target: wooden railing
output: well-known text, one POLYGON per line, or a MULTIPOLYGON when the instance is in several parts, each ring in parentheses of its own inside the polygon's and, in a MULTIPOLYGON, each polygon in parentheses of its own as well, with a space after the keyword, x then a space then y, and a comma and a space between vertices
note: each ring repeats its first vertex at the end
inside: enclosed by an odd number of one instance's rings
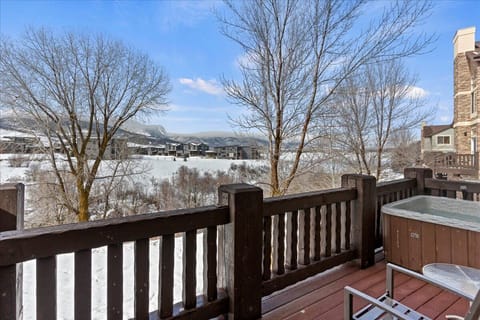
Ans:
POLYGON ((352 188, 344 188, 331 190, 266 199, 264 203, 263 220, 263 249, 262 296, 266 295, 330 268, 355 258, 356 254, 351 245, 351 201, 356 199, 357 191, 352 188))
POLYGON ((480 182, 463 181, 447 180, 439 180, 430 178, 425 180, 425 185, 431 195, 438 196, 468 200, 476 201, 480 201, 480 182))
POLYGON ((463 174, 467 175, 478 176, 479 172, 479 153, 471 154, 448 153, 440 156, 437 156, 434 160, 434 169, 435 173, 444 173, 463 174))
MULTIPOLYGON (((149 319, 149 311, 150 241, 158 241, 158 301, 154 315, 161 319, 207 319, 225 314, 241 319, 260 318, 262 297, 337 265, 358 258, 361 268, 374 264, 375 249, 381 246, 381 221, 380 208, 383 204, 419 194, 430 193, 439 195, 445 192, 450 196, 461 194, 468 199, 478 198, 480 191, 479 184, 433 180, 431 169, 405 169, 405 179, 377 184, 374 177, 359 175, 343 175, 341 188, 330 190, 263 199, 261 189, 244 184, 220 186, 219 191, 220 204, 216 206, 149 214, 76 224, 26 230, 0 232, 0 319, 15 319, 19 313, 19 299, 21 288, 17 288, 17 267, 24 261, 35 259, 38 276, 36 286, 36 318, 55 319, 57 306, 56 296, 56 255, 74 253, 74 319, 91 319, 92 249, 106 246, 107 256, 106 308, 108 319, 119 319, 123 313, 123 247, 126 242, 134 242, 134 318, 149 319), (179 303, 173 303, 175 236, 181 236, 183 241, 182 279, 182 298, 179 303), (201 235, 203 277, 197 279, 195 271, 198 261, 196 256, 198 235, 201 235), (203 282, 203 293, 196 295, 196 282, 203 282)), ((21 204, 0 193, 0 231, 3 223, 9 223, 8 229, 14 229, 16 219, 8 217, 21 204)))
MULTIPOLYGON (((228 299, 224 296, 217 294, 217 248, 216 239, 218 226, 229 222, 229 212, 227 207, 208 207, 204 208, 175 211, 165 214, 159 213, 69 225, 65 225, 20 231, 5 232, 0 234, 0 274, 5 274, 15 268, 15 264, 36 258, 36 318, 41 319, 56 319, 57 295, 56 255, 64 253, 74 252, 74 319, 91 319, 91 291, 92 249, 107 245, 107 319, 120 319, 123 313, 123 243, 134 240, 134 314, 136 319, 149 319, 149 240, 154 237, 160 237, 159 254, 159 287, 158 312, 160 318, 180 317, 186 314, 200 318, 209 318, 228 312, 228 299), (182 304, 173 305, 173 286, 174 236, 180 234, 183 238, 183 271, 184 275, 182 304), (207 275, 204 279, 204 297, 196 297, 196 277, 195 273, 197 230, 204 229, 204 268, 207 275), (197 298, 205 299, 201 308, 197 308, 197 298)), ((1 319, 14 319, 14 305, 10 306, 2 304, 0 314, 1 319)), ((8 283, 2 282, 0 286, 0 292, 7 292, 12 290, 8 283)))

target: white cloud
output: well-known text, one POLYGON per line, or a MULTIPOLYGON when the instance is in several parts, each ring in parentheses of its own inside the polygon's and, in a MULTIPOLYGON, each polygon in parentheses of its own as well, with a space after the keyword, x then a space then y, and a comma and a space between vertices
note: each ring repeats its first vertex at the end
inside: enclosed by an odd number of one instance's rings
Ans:
POLYGON ((227 107, 217 106, 210 106, 186 105, 170 104, 168 110, 172 112, 189 113, 193 112, 197 112, 208 113, 206 112, 217 113, 221 112, 225 113, 227 109, 225 108, 227 107))
POLYGON ((254 64, 255 58, 254 54, 250 52, 246 52, 236 57, 234 63, 237 68, 244 67, 249 68, 253 68, 254 64))
POLYGON ((429 95, 429 92, 424 89, 419 87, 413 86, 414 87, 410 87, 408 91, 407 96, 411 98, 421 98, 425 97, 429 95))
POLYGON ((444 123, 451 121, 451 116, 440 116, 440 118, 439 118, 441 122, 446 122, 444 123))
POLYGON ((192 27, 205 20, 211 18, 214 8, 221 6, 217 1, 199 1, 179 0, 177 1, 158 1, 157 12, 157 22, 159 27, 164 31, 170 31, 182 26, 192 27))
POLYGON ((223 90, 219 84, 214 80, 206 80, 199 78, 194 79, 188 78, 180 78, 179 81, 180 83, 189 87, 195 90, 202 91, 212 95, 221 95, 223 94, 223 90))

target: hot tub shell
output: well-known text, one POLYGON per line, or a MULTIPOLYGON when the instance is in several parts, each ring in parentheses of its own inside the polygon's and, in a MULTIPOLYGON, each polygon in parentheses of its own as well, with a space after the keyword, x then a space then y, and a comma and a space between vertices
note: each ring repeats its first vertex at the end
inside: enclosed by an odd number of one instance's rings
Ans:
POLYGON ((480 203, 469 201, 429 196, 417 196, 387 204, 382 207, 384 249, 386 260, 420 272, 423 265, 435 262, 451 263, 480 268, 480 203), (435 214, 436 209, 439 215, 435 214))

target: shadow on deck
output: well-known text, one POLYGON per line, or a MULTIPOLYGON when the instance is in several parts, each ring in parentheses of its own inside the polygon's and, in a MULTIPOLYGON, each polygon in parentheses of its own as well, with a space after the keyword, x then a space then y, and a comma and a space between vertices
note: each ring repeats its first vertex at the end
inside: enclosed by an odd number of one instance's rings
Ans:
MULTIPOLYGON (((386 262, 382 260, 367 269, 359 269, 358 264, 349 262, 313 277, 266 297, 262 301, 262 319, 276 320, 281 319, 300 319, 304 320, 313 319, 338 320, 343 319, 343 310, 344 295, 343 288, 348 285, 375 297, 379 296, 385 292, 386 274, 386 262)), ((445 314, 464 315, 469 307, 466 300, 421 281, 399 273, 395 278, 395 298, 432 319, 445 319, 445 314)), ((366 305, 363 301, 354 298, 354 309, 357 310, 366 305)))

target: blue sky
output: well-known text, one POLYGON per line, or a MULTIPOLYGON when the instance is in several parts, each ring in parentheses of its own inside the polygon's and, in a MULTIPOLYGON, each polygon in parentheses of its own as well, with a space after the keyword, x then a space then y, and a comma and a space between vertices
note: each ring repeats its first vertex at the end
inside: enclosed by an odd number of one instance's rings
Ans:
MULTIPOLYGON (((227 116, 237 117, 243 110, 227 102, 219 84, 219 78, 223 75, 230 77, 237 75, 236 63, 242 56, 241 49, 234 43, 219 32, 219 26, 212 9, 216 6, 221 8, 222 3, 217 1, 72 1, 62 0, 50 1, 0 0, 0 33, 14 38, 20 36, 26 26, 44 26, 57 30, 89 32, 101 32, 120 40, 147 53, 166 69, 171 79, 173 89, 169 97, 170 104, 168 113, 148 119, 149 123, 163 125, 168 132, 189 133, 207 131, 233 131, 227 116)), ((424 90, 430 106, 436 106, 436 111, 432 118, 432 123, 449 123, 453 116, 452 82, 453 56, 452 40, 456 30, 475 25, 477 29, 476 39, 480 41, 480 1, 444 1, 434 1, 434 12, 423 27, 425 32, 435 32, 439 37, 432 52, 422 56, 413 58, 407 61, 408 66, 419 76, 418 87, 424 90)))

